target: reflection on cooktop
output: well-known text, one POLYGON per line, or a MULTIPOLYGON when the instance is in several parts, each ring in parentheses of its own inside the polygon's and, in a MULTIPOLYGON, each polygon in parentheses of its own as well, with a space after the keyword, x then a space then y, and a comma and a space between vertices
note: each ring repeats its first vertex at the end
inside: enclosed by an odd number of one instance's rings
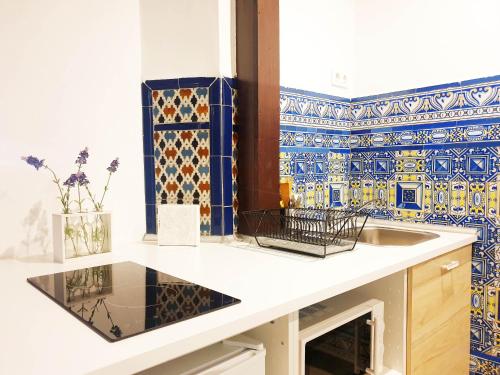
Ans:
POLYGON ((241 300, 132 262, 123 262, 28 278, 28 282, 37 288, 108 340, 112 342, 208 313, 240 302, 241 300))

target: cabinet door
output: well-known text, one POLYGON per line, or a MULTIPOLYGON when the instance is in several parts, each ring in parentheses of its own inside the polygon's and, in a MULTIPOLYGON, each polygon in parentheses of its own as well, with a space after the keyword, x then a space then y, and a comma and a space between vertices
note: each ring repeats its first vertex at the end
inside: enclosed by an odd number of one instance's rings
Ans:
POLYGON ((457 375, 469 373, 470 308, 471 258, 472 249, 470 245, 410 268, 408 274, 408 308, 407 331, 407 375, 441 375, 452 374, 457 375))

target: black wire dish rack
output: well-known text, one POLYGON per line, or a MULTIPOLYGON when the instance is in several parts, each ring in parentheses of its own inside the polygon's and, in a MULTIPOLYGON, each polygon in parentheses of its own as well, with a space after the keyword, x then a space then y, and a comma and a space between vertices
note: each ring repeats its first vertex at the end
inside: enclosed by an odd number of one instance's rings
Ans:
POLYGON ((330 254, 353 250, 366 223, 369 214, 363 210, 312 209, 306 208, 282 208, 280 209, 270 209, 247 211, 242 213, 259 246, 306 254, 324 258, 330 254))

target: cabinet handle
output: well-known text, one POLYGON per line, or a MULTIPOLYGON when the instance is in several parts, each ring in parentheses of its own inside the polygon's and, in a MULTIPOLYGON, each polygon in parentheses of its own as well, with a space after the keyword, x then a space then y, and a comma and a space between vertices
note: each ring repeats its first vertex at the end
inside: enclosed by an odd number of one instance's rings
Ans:
POLYGON ((442 266, 442 269, 445 271, 450 271, 455 268, 457 268, 460 264, 461 263, 457 260, 454 260, 442 266))

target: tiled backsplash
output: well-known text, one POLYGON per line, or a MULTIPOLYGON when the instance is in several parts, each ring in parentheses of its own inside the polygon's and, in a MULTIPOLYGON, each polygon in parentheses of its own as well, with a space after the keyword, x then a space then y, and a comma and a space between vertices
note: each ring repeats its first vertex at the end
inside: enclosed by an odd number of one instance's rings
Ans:
POLYGON ((237 208, 236 183, 237 170, 235 162, 237 155, 237 135, 235 121, 236 116, 235 104, 236 92, 234 80, 230 78, 212 78, 201 77, 146 81, 142 85, 144 161, 145 170, 146 210, 147 233, 156 233, 156 207, 160 204, 199 204, 201 217, 200 231, 204 235, 229 235, 233 233, 237 219, 236 212, 237 208))
POLYGON ((294 89, 282 88, 280 96, 280 178, 291 183, 294 193, 300 195, 306 207, 346 206, 348 202, 348 180, 350 147, 349 143, 350 127, 350 103, 348 99, 335 97, 294 89))
POLYGON ((356 207, 375 198, 383 199, 372 211, 374 217, 389 219, 471 227, 479 229, 479 240, 473 245, 473 259, 471 301, 471 373, 495 374, 499 371, 500 341, 500 245, 497 178, 500 165, 500 76, 493 77, 355 99, 351 100, 287 88, 281 89, 281 111, 280 168, 281 178, 291 181, 293 192, 301 195, 307 207, 356 207))
POLYGON ((209 141, 209 130, 178 130, 168 131, 154 131, 155 181, 156 202, 160 204, 200 204, 201 233, 210 235, 211 223, 210 168, 209 141))
POLYGON ((210 118, 208 94, 209 91, 207 87, 198 87, 196 88, 168 89, 164 90, 154 90, 152 94, 153 102, 153 124, 170 124, 181 123, 210 122, 210 118))

